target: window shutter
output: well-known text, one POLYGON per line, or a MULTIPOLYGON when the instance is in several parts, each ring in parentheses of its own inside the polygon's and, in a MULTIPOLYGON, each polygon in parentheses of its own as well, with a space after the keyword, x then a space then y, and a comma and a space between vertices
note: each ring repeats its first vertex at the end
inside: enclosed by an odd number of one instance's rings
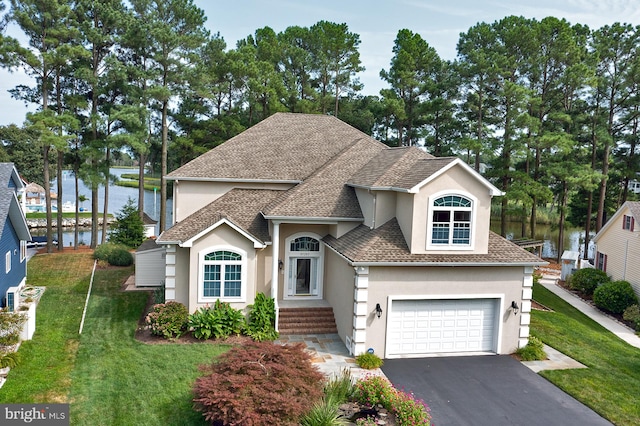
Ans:
POLYGON ((595 262, 595 269, 599 269, 599 265, 600 253, 599 251, 596 251, 595 262))
POLYGON ((622 224, 622 228, 623 230, 626 229, 627 215, 624 215, 623 218, 622 224))
POLYGON ((608 255, 605 254, 603 257, 603 269, 602 267, 603 272, 606 272, 607 268, 607 261, 608 255))
POLYGON ((632 232, 634 231, 634 227, 635 219, 632 215, 631 220, 630 231, 632 232))

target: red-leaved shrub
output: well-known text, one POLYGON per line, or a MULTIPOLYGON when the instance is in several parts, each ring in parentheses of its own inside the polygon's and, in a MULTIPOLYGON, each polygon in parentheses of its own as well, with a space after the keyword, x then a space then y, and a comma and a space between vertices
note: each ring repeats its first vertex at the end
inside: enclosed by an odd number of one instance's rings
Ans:
POLYGON ((269 425, 296 425, 302 415, 309 411, 315 402, 321 398, 323 393, 324 376, 312 364, 303 344, 282 346, 268 342, 252 342, 242 346, 235 347, 219 357, 210 365, 200 367, 207 374, 197 379, 194 386, 194 406, 197 411, 202 412, 206 420, 215 425, 241 425, 246 426, 269 425))

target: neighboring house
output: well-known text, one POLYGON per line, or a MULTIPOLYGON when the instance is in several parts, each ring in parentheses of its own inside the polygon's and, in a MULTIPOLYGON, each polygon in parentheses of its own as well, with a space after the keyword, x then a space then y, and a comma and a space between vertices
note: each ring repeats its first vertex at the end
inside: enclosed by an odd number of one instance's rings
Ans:
POLYGON ((153 219, 145 212, 143 212, 143 216, 142 221, 143 219, 144 237, 147 238, 152 238, 156 237, 156 229, 157 221, 153 219))
POLYGON ((164 284, 165 276, 165 260, 166 252, 164 247, 157 245, 155 239, 149 238, 142 243, 136 250, 135 255, 135 287, 160 287, 164 284))
POLYGON ((165 299, 181 301, 192 312, 219 299, 241 309, 252 303, 258 291, 275 298, 278 315, 277 328, 282 332, 291 329, 291 311, 298 312, 297 322, 314 321, 315 309, 322 305, 333 309, 336 330, 351 353, 358 354, 371 348, 385 358, 450 353, 511 353, 528 341, 534 267, 546 262, 489 230, 491 198, 503 193, 458 158, 435 158, 414 147, 390 148, 332 116, 277 113, 166 176, 173 181, 174 226, 161 234, 156 242, 166 247, 165 299))
POLYGON ((24 213, 21 207, 18 195, 24 196, 24 185, 12 163, 0 163, 0 306, 5 307, 7 303, 6 298, 6 291, 12 287, 24 287, 26 280, 27 263, 26 256, 26 243, 32 239, 27 225, 24 213))
POLYGON ((614 280, 625 280, 630 282, 636 294, 640 297, 640 258, 640 229, 638 225, 640 218, 640 201, 626 201, 601 229, 596 235, 593 240, 596 246, 595 267, 606 272, 614 280))

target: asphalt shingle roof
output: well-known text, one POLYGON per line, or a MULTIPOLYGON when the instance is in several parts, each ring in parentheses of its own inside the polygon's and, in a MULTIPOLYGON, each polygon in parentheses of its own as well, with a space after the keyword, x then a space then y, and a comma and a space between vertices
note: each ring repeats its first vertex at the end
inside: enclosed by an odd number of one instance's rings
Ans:
POLYGON ((640 223, 640 201, 627 201, 626 203, 631 213, 635 219, 636 222, 640 223))
POLYGON ((384 145, 371 143, 370 138, 360 138, 333 158, 302 183, 290 189, 273 203, 265 208, 264 213, 267 217, 348 218, 362 219, 363 216, 354 189, 345 185, 349 177, 365 166, 371 157, 386 149, 384 145))
POLYGON ((172 172, 167 177, 171 179, 188 178, 242 180, 290 181, 299 182, 304 180, 330 160, 358 140, 367 139, 373 144, 386 146, 334 117, 324 115, 281 113, 276 113, 245 131, 172 172))
POLYGON ((328 235, 322 239, 330 247, 352 262, 357 263, 383 263, 392 262, 404 264, 419 263, 448 264, 464 264, 469 263, 497 265, 502 264, 541 264, 546 263, 537 256, 521 248, 497 234, 490 232, 489 237, 489 248, 487 254, 412 254, 409 250, 399 225, 396 219, 392 219, 380 227, 372 230, 368 226, 361 225, 339 238, 328 235))
POLYGON ((13 198, 13 189, 9 188, 9 183, 14 167, 13 163, 0 163, 0 239, 2 236, 4 225, 8 216, 11 205, 11 202, 13 198))
POLYGON ((270 241, 268 224, 260 212, 265 205, 281 195, 283 191, 271 190, 237 189, 233 189, 206 206, 192 214, 184 220, 177 223, 171 228, 163 232, 157 239, 158 243, 169 242, 175 242, 184 243, 223 219, 227 220, 240 228, 258 240, 264 242, 270 241))

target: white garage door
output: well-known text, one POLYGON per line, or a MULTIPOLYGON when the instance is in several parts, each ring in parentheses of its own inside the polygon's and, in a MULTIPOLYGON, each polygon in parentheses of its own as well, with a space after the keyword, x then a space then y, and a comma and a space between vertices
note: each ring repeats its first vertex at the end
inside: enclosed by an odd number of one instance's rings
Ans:
POLYGON ((454 300, 394 300, 392 304, 387 336, 387 356, 415 355, 441 353, 478 352, 495 352, 495 340, 497 331, 496 318, 498 299, 458 299, 454 300))

